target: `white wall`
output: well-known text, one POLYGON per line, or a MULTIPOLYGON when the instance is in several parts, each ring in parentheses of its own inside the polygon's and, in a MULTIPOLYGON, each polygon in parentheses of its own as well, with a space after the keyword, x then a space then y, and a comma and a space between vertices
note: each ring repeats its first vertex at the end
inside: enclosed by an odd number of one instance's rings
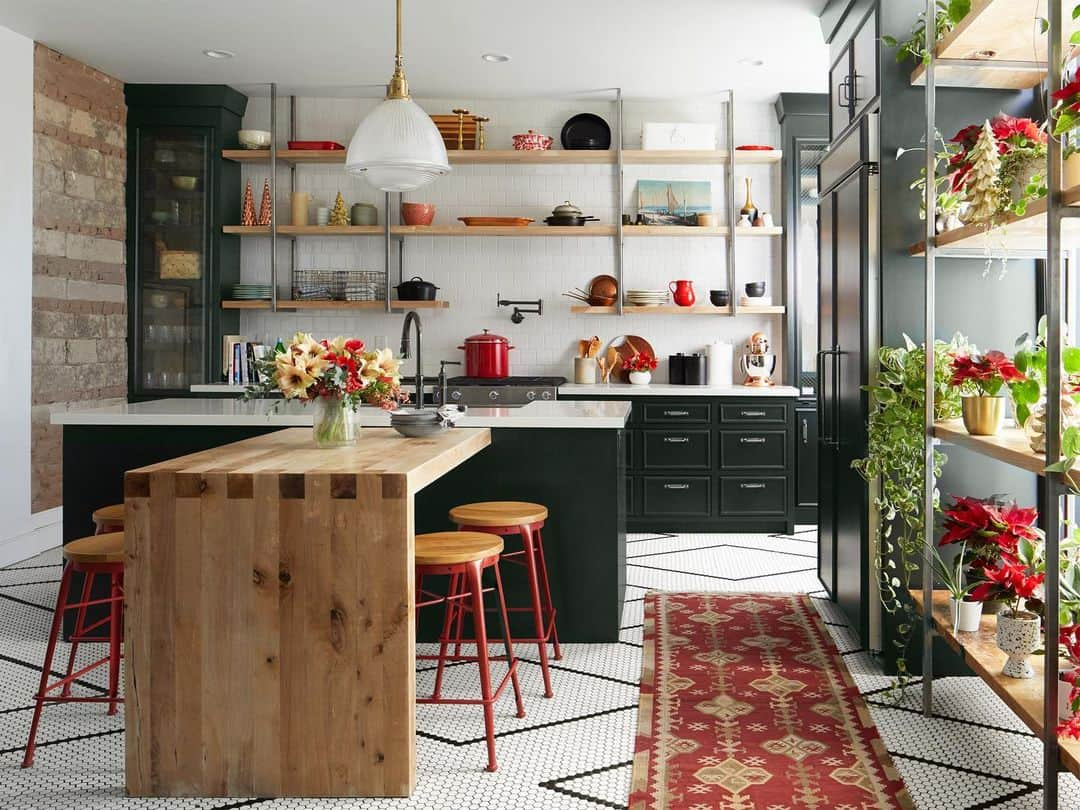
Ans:
MULTIPOLYGON (((439 359, 461 360, 460 340, 485 328, 509 337, 516 348, 511 354, 511 373, 572 376, 572 358, 578 338, 597 335, 604 341, 627 332, 648 338, 662 362, 671 352, 699 350, 719 337, 741 346, 752 331, 766 330, 778 350, 782 343, 782 318, 774 316, 583 316, 570 313, 571 300, 561 296, 562 291, 585 286, 594 275, 615 272, 613 238, 445 238, 410 238, 405 245, 405 278, 418 275, 437 284, 450 309, 423 311, 426 374, 437 373, 439 359), (544 314, 514 326, 508 309, 496 307, 496 293, 511 299, 543 298, 544 314)), ((606 223, 614 222, 617 208, 613 166, 460 166, 447 176, 405 198, 438 205, 435 224, 457 224, 457 217, 468 214, 529 216, 541 222, 554 206, 568 199, 606 223)), ((709 288, 727 288, 724 239, 702 238, 626 239, 624 286, 662 288, 672 279, 692 278, 700 303, 707 303, 709 288)), ((510 149, 510 135, 532 128, 557 138, 563 122, 576 111, 591 110, 611 121, 612 104, 604 101, 481 100, 420 101, 431 112, 446 112, 459 104, 490 117, 488 149, 510 149)), ((277 340, 301 329, 324 337, 346 332, 367 340, 386 335, 395 347, 403 316, 367 313, 345 317, 339 314, 243 313, 242 332, 250 338, 277 340)), ((382 269, 382 238, 324 238, 297 239, 298 268, 382 269)), ((347 145, 358 121, 371 102, 344 99, 300 98, 297 102, 298 139, 333 139, 347 145)), ((714 100, 689 103, 626 102, 626 147, 639 147, 642 120, 721 122, 721 106, 714 100)), ((297 189, 312 192, 318 204, 330 206, 340 188, 348 205, 358 201, 381 202, 381 193, 335 166, 298 166, 297 189)), ((741 239, 737 255, 737 293, 747 281, 766 280, 775 303, 780 304, 780 238, 741 239)), ((722 167, 628 166, 623 209, 633 213, 637 179, 708 179, 713 183, 714 210, 724 210, 725 189, 722 167)), ((777 144, 780 131, 770 102, 736 106, 736 142, 777 144)), ((742 204, 745 176, 753 177, 755 202, 780 220, 780 168, 740 166, 736 171, 737 201, 742 204)), ((269 281, 269 240, 246 238, 242 248, 242 275, 246 281, 269 281)), ((269 128, 269 106, 266 98, 252 98, 244 121, 246 127, 269 128)), ((281 225, 289 223, 288 170, 280 171, 276 204, 281 225)), ((289 241, 278 241, 282 294, 288 295, 289 241)), ((244 178, 251 179, 257 204, 267 167, 245 165, 244 178)), ((282 102, 278 118, 281 136, 288 120, 288 107, 282 102)), ((666 380, 666 361, 656 378, 666 380)))
POLYGON ((0 156, 0 260, 3 264, 4 293, 0 298, 0 346, 4 347, 4 374, 10 382, 0 414, 0 515, 0 566, 26 558, 60 542, 60 509, 30 515, 30 448, 33 170, 33 40, 0 26, 0 76, 4 76, 4 89, 0 96, 0 156))

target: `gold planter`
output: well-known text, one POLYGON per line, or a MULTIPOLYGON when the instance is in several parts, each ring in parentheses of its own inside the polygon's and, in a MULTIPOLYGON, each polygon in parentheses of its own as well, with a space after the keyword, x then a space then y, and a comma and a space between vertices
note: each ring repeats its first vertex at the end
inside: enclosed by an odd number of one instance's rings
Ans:
POLYGON ((964 396, 962 400, 962 415, 964 425, 969 434, 987 436, 999 434, 1004 421, 1005 399, 1001 397, 975 396, 964 396))

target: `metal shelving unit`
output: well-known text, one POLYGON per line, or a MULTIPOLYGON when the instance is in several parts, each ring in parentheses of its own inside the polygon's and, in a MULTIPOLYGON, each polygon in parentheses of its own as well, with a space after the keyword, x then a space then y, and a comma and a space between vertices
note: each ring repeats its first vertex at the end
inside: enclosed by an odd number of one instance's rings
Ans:
MULTIPOLYGON (((1069 741, 1060 745, 1054 730, 1057 723, 1059 656, 1043 655, 1041 708, 1024 685, 1029 683, 1000 677, 1000 662, 992 662, 991 645, 984 643, 990 629, 981 634, 954 634, 934 611, 933 571, 924 557, 921 593, 915 598, 922 611, 922 704, 925 715, 933 714, 933 639, 937 634, 962 653, 974 669, 1043 741, 1043 807, 1047 810, 1058 807, 1058 773, 1060 764, 1080 776, 1079 744, 1069 741)), ((1067 491, 1061 474, 1046 472, 1046 468, 1061 459, 1061 409, 1059 396, 1047 396, 1046 453, 1042 458, 1024 449, 1017 436, 1007 435, 989 440, 964 439, 949 424, 934 424, 934 352, 926 351, 926 407, 924 417, 924 539, 929 545, 934 539, 934 495, 936 487, 932 462, 935 440, 954 441, 997 461, 1038 473, 1043 496, 1046 563, 1044 634, 1055 650, 1059 627, 1059 568, 1061 531, 1061 498, 1067 491)), ((1062 187, 1062 146, 1051 137, 1048 148, 1048 193, 1045 208, 1045 241, 1038 252, 1046 257, 1045 305, 1047 320, 1047 392, 1060 392, 1063 324, 1063 223, 1080 216, 1080 210, 1062 187)), ((934 149, 926 149, 926 221, 924 291, 924 339, 928 348, 934 342, 936 261, 939 251, 934 228, 936 214, 934 149)), ((926 144, 934 143, 936 132, 936 97, 939 44, 933 24, 927 27, 928 62, 917 78, 926 85, 926 144)), ((1063 19, 1061 0, 1048 0, 1047 76, 1049 89, 1061 87, 1063 19)), ((926 19, 935 19, 936 1, 926 0, 926 19)), ((981 1, 971 13, 980 13, 988 5, 981 1)), ((946 60, 945 68, 956 67, 946 60)))

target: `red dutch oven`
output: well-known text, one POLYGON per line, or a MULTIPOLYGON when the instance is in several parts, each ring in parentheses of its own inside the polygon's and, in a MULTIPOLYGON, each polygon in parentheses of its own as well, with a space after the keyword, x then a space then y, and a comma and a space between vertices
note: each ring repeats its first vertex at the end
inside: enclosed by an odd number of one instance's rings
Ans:
POLYGON ((509 350, 513 348, 505 337, 491 333, 485 328, 482 333, 468 337, 464 340, 465 345, 457 347, 465 351, 465 374, 469 377, 496 379, 509 377, 509 350))

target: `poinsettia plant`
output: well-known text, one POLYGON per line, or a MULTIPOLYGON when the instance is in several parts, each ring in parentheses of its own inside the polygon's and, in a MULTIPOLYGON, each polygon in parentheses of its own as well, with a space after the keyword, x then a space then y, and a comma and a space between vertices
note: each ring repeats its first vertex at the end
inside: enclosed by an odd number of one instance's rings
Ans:
POLYGON ((297 333, 284 351, 278 352, 271 359, 260 361, 261 382, 248 388, 245 398, 263 397, 278 392, 286 399, 295 399, 307 404, 321 397, 338 398, 353 411, 365 402, 390 411, 408 398, 400 389, 399 360, 395 359, 390 349, 366 350, 363 340, 340 337, 320 341, 305 333, 297 333))
POLYGON ((657 368, 657 360, 649 352, 639 352, 623 360, 622 367, 624 370, 632 372, 651 372, 657 368))
MULTIPOLYGON (((1002 191, 1002 212, 1010 212, 1022 217, 1030 202, 1046 195, 1046 164, 1048 135, 1045 127, 1028 118, 1021 118, 999 113, 990 123, 1000 161, 999 180, 1002 191)), ((963 128, 949 141, 959 148, 949 159, 951 187, 955 193, 965 189, 974 168, 973 154, 984 124, 972 124, 963 128)))
POLYGON ((1021 541, 1040 543, 1044 535, 1036 525, 1038 514, 1035 508, 1021 507, 1014 502, 1008 503, 994 497, 983 499, 953 495, 951 506, 943 510, 943 534, 939 542, 942 547, 958 543, 964 544, 966 560, 976 577, 987 568, 995 567, 1005 555, 1016 556, 1021 541))
POLYGON ((970 353, 953 355, 950 366, 952 373, 950 384, 954 387, 961 388, 962 392, 991 397, 997 396, 1005 384, 1022 382, 1026 377, 1018 370, 1011 359, 1001 351, 994 350, 983 353, 974 350, 970 353))

